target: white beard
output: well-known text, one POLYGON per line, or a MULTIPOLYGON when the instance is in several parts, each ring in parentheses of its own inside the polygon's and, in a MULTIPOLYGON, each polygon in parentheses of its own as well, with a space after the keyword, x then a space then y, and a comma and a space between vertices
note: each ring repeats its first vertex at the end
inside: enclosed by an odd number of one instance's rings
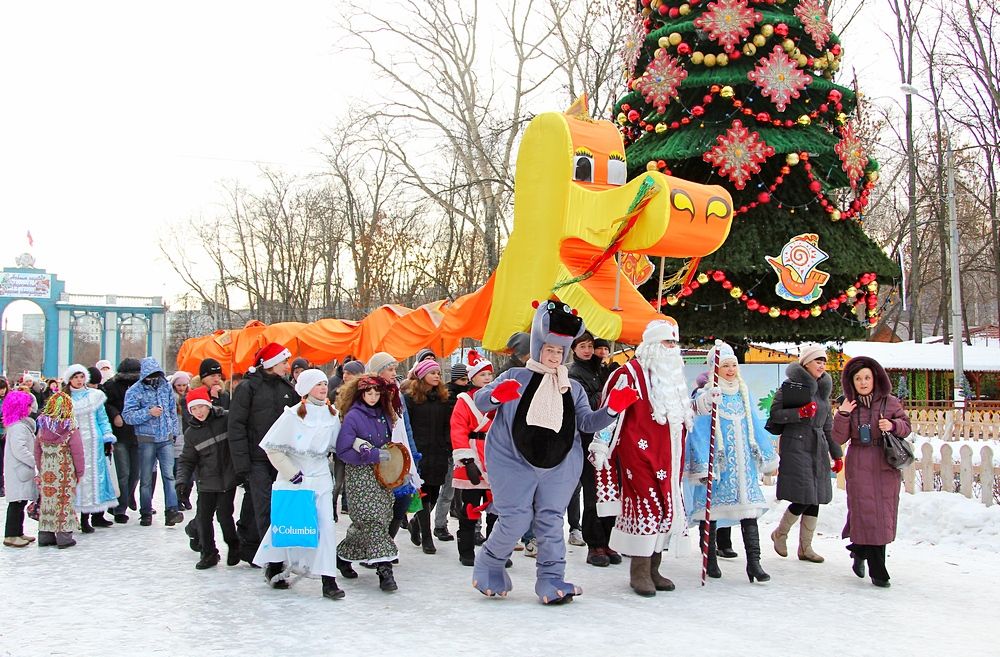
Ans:
POLYGON ((641 343, 636 350, 636 356, 646 373, 648 382, 648 392, 653 412, 653 419, 660 425, 670 424, 672 428, 677 427, 682 423, 690 427, 693 417, 693 411, 683 370, 684 365, 679 347, 669 348, 655 341, 655 343, 641 343))

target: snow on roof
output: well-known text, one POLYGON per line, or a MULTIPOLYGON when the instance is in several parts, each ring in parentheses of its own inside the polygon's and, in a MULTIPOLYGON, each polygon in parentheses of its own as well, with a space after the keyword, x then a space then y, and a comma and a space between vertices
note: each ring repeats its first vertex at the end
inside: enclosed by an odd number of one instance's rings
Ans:
MULTIPOLYGON (((843 343, 842 350, 847 357, 868 356, 879 362, 886 369, 936 370, 949 371, 953 369, 953 345, 906 342, 890 343, 852 341, 843 343)), ((1000 372, 1000 348, 993 346, 963 345, 963 359, 965 371, 973 372, 1000 372)))

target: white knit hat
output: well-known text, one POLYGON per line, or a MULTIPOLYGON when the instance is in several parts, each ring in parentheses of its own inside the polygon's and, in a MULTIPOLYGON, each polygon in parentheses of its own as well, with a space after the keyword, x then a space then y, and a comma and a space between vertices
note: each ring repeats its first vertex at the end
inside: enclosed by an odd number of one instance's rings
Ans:
POLYGON ((827 359, 827 352, 824 346, 817 344, 805 344, 800 347, 800 354, 798 360, 799 364, 804 366, 809 362, 818 358, 827 359))
MULTIPOLYGON (((731 346, 725 343, 718 347, 719 355, 719 364, 729 361, 738 362, 738 360, 731 346)), ((716 346, 714 346, 708 351, 707 358, 707 363, 709 366, 713 366, 716 352, 716 346)))
POLYGON ((296 393, 302 397, 307 396, 314 386, 322 382, 328 382, 328 377, 321 370, 315 369, 309 369, 300 373, 295 386, 296 393))
POLYGON ((377 352, 372 356, 368 362, 366 369, 367 372, 376 375, 380 374, 382 370, 398 362, 392 355, 386 352, 377 352))

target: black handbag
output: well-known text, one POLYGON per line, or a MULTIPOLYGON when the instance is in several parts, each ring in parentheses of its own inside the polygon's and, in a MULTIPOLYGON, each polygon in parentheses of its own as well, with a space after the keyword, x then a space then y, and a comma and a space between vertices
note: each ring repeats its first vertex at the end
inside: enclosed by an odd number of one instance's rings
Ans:
MULTIPOLYGON (((883 450, 889 465, 897 469, 902 469, 911 464, 915 459, 912 445, 907 440, 896 435, 890 431, 884 431, 882 434, 882 440, 883 450)), ((884 416, 884 412, 887 400, 883 400, 880 416, 884 416)))
POLYGON ((789 380, 785 380, 781 385, 782 399, 782 404, 785 409, 792 408, 799 408, 808 404, 812 401, 812 396, 810 388, 805 384, 789 380))

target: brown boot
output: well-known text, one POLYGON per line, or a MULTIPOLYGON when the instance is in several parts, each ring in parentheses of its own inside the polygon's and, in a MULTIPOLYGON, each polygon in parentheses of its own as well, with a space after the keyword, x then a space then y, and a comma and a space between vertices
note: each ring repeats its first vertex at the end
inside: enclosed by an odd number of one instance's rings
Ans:
POLYGON ((652 597, 656 595, 656 588, 651 576, 651 557, 636 557, 631 557, 630 572, 630 585, 637 594, 644 597, 652 597))
POLYGON ((778 527, 771 533, 771 539, 774 544, 774 550, 780 556, 787 557, 787 539, 789 531, 799 518, 786 509, 780 521, 778 527))
POLYGON ((798 556, 799 560, 809 561, 815 563, 820 563, 824 562, 824 558, 812 550, 812 542, 818 519, 815 517, 803 515, 801 519, 800 526, 798 556))
POLYGON ((671 591, 675 590, 675 585, 671 580, 661 575, 658 571, 662 558, 662 552, 654 552, 651 558, 651 569, 650 574, 656 590, 659 591, 671 591))

